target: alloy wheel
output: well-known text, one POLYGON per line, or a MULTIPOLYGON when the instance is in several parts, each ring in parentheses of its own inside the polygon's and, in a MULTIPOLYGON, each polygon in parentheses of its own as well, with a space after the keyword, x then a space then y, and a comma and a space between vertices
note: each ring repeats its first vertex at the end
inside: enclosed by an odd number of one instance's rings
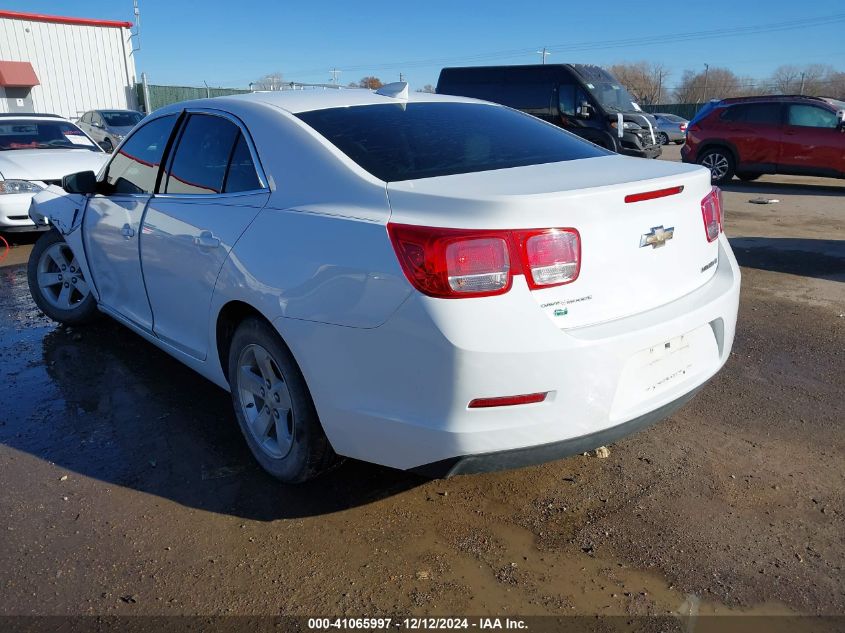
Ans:
POLYGON ((42 296, 49 305, 60 310, 73 310, 90 295, 90 289, 77 260, 66 243, 60 242, 52 245, 44 251, 38 261, 37 274, 37 282, 42 296))
POLYGON ((238 360, 236 381, 241 409, 249 430, 261 450, 270 457, 276 459, 284 458, 289 452, 293 443, 295 430, 294 415, 289 389, 277 363, 266 349, 260 345, 250 344, 243 349, 238 360))
POLYGON ((712 152, 704 157, 701 161, 701 165, 707 167, 711 172, 711 176, 714 181, 718 181, 724 178, 728 172, 729 168, 729 163, 728 159, 725 155, 718 152, 712 152))

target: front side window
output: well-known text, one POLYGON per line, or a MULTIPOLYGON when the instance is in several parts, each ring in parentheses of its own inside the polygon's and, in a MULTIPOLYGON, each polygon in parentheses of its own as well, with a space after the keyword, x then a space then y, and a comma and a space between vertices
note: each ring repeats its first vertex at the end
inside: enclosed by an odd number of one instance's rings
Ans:
POLYGON ((219 194, 259 189, 260 185, 248 147, 237 125, 221 116, 194 114, 189 118, 177 147, 168 178, 165 191, 170 194, 219 194))
POLYGON ((815 106, 809 105, 798 104, 794 105, 790 105, 788 111, 788 125, 796 126, 825 128, 836 128, 838 124, 837 114, 829 110, 815 106))
POLYGON ((105 182, 108 194, 153 194, 163 154, 177 118, 175 114, 156 119, 139 128, 121 147, 119 152, 115 154, 107 169, 105 182))
POLYGON ((0 151, 40 149, 58 150, 73 149, 84 149, 97 152, 102 151, 75 125, 66 121, 46 119, 13 119, 5 118, 0 120, 0 151))
POLYGON ((501 106, 472 103, 429 103, 421 103, 365 105, 303 112, 296 115, 364 169, 379 179, 389 182, 484 171, 604 156, 610 153, 539 119, 501 106))

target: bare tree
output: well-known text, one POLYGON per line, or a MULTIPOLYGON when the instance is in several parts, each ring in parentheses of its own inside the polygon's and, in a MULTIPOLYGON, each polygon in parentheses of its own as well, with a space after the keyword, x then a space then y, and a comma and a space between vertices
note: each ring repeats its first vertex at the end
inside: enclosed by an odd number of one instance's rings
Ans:
POLYGON ((728 98, 747 94, 748 88, 748 83, 727 68, 711 67, 707 71, 697 72, 690 70, 684 71, 681 80, 674 90, 675 99, 680 103, 701 103, 716 98, 728 98))
POLYGON ((430 84, 426 84, 421 88, 417 89, 416 92, 425 93, 435 93, 436 91, 435 87, 430 84))
POLYGON ((283 77, 281 72, 275 72, 266 75, 255 81, 250 84, 253 90, 259 90, 276 91, 281 90, 284 83, 283 77))
POLYGON ((658 63, 651 63, 642 61, 635 63, 621 63, 613 65, 609 69, 638 101, 644 104, 655 104, 663 100, 668 94, 666 87, 666 80, 670 74, 665 65, 658 63))

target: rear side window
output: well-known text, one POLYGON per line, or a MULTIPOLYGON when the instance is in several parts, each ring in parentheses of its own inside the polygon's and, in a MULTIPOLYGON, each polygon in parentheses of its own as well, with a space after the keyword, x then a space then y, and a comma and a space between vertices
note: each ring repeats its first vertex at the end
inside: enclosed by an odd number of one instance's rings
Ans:
POLYGON ((217 116, 192 114, 188 120, 180 138, 169 172, 165 189, 165 193, 188 194, 221 194, 230 156, 239 133, 239 128, 228 120, 217 116))
POLYGON ((260 189, 261 185, 247 144, 238 126, 223 117, 203 114, 192 114, 185 125, 177 146, 164 189, 168 194, 211 194, 230 193, 260 189))
POLYGON ((610 153, 554 126, 543 122, 531 116, 498 106, 468 103, 398 103, 326 109, 300 113, 296 115, 323 136, 364 169, 378 178, 389 182, 475 172, 604 156, 610 153))
POLYGON ((176 114, 156 119, 139 128, 122 146, 109 165, 105 179, 110 194, 138 194, 153 193, 162 157, 176 120, 176 114))
POLYGON ((781 122, 781 106, 777 103, 752 103, 748 104, 739 104, 728 107, 722 115, 722 120, 730 122, 737 122, 757 124, 779 125, 781 122))
POLYGON ((227 175, 224 184, 224 192, 227 193, 256 190, 261 188, 261 184, 257 176, 256 168, 254 164, 246 141, 242 134, 239 133, 232 155, 227 175))
POLYGON ((788 106, 788 121, 789 125, 796 126, 826 128, 836 128, 838 123, 837 117, 835 113, 829 110, 815 106, 809 105, 797 104, 788 106))

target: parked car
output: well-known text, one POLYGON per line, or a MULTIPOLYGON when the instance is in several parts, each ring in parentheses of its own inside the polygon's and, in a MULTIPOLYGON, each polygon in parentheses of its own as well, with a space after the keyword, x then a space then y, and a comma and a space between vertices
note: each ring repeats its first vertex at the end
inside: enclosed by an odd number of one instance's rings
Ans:
POLYGON ((680 116, 669 113, 652 113, 657 123, 658 139, 664 146, 672 142, 681 146, 685 141, 688 121, 680 116))
POLYGON ((98 170, 106 162, 106 155, 89 136, 68 120, 53 114, 0 114, 0 231, 32 231, 48 228, 43 224, 39 227, 34 224, 28 214, 30 203, 33 195, 51 184, 59 184, 64 175, 82 170, 98 170))
POLYGON ((106 152, 111 153, 134 126, 144 118, 144 114, 131 110, 93 110, 83 114, 78 121, 78 125, 102 147, 106 152))
POLYGON ((845 178, 845 102, 827 98, 800 96, 769 96, 727 99, 720 101, 702 115, 697 115, 688 127, 686 144, 682 149, 682 161, 707 166, 711 171, 713 182, 719 184, 729 182, 734 175, 745 181, 753 180, 764 174, 787 174, 845 178))
POLYGON ((607 149, 630 156, 657 158, 662 152, 654 117, 644 112, 620 82, 609 72, 597 66, 577 64, 547 64, 539 65, 451 68, 441 69, 436 93, 470 97, 502 104, 528 113, 550 122, 607 149))
POLYGON ((91 171, 66 177, 65 192, 53 187, 36 197, 32 216, 51 218, 55 229, 36 242, 29 263, 29 285, 35 302, 51 318, 69 324, 89 323, 99 311, 111 316, 232 394, 235 415, 256 460, 271 474, 289 483, 312 478, 341 455, 440 476, 536 463, 597 447, 663 418, 690 399, 729 357, 736 323, 740 273, 721 225, 721 199, 704 168, 677 163, 639 160, 614 154, 545 122, 503 106, 455 97, 408 92, 407 84, 391 84, 374 93, 367 90, 266 92, 186 102, 158 109, 132 131, 97 180, 91 171))

